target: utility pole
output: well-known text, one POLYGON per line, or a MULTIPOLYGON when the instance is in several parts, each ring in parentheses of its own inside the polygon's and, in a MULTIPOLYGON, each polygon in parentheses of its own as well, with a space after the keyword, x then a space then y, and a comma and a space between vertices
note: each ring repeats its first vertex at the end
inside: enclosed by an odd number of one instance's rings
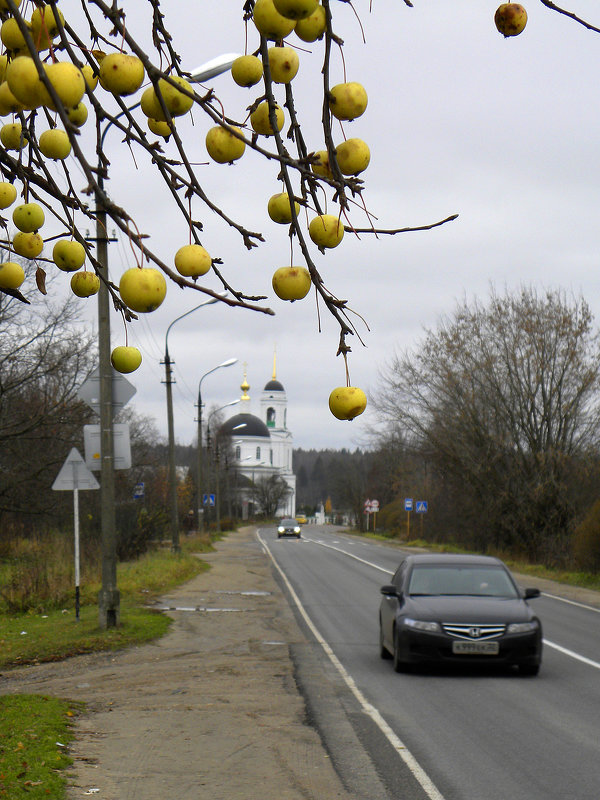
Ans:
POLYGON ((112 381, 109 290, 104 280, 108 281, 108 236, 106 224, 107 219, 103 198, 103 185, 102 166, 99 162, 98 185, 100 191, 96 192, 96 250, 101 276, 100 288, 98 294, 98 322, 100 417, 101 445, 101 520, 102 542, 102 584, 98 597, 99 625, 102 630, 118 626, 120 621, 120 594, 117 588, 116 525, 115 512, 112 381))
POLYGON ((172 551, 176 553, 180 551, 178 505, 174 427, 172 389, 172 376, 171 361, 166 342, 164 359, 167 402, 168 432, 168 482, 169 512, 172 547, 172 551))

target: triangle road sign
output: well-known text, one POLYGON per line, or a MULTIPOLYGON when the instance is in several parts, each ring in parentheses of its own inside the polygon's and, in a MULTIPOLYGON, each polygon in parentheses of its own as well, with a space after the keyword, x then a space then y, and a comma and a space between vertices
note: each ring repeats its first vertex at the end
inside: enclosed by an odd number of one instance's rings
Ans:
POLYGON ((99 489, 99 485, 95 477, 88 469, 83 458, 75 447, 73 447, 63 465, 51 488, 56 491, 61 491, 93 489, 99 489))

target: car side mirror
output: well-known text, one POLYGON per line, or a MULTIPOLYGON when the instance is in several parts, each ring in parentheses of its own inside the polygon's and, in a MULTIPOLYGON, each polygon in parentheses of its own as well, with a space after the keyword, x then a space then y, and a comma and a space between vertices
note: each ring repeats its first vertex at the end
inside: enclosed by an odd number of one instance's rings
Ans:
POLYGON ((399 593, 397 587, 393 584, 387 584, 380 587, 380 593, 385 596, 396 597, 401 596, 401 593, 399 593))
POLYGON ((539 588, 528 587, 524 591, 524 599, 533 599, 539 597, 541 593, 539 588))

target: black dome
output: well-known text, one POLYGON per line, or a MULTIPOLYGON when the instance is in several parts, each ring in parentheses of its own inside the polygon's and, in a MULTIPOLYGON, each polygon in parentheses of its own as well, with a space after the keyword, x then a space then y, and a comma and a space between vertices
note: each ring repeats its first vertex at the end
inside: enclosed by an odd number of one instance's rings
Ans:
POLYGON ((264 391, 285 391, 283 386, 277 379, 272 379, 264 386, 264 391))
POLYGON ((221 427, 220 431, 227 434, 228 433, 234 436, 250 436, 270 438, 270 434, 266 425, 260 418, 248 413, 239 413, 228 419, 221 427))

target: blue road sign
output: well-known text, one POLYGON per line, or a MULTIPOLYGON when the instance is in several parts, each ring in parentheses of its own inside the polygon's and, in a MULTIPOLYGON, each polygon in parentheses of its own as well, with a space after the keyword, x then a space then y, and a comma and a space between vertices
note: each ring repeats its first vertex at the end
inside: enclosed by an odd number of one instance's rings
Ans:
POLYGON ((141 482, 136 484, 134 488, 133 495, 134 499, 140 499, 144 498, 145 494, 145 483, 141 482))
POLYGON ((426 513, 428 509, 428 506, 427 501, 416 501, 416 513, 426 513))
POLYGON ((212 494, 204 494, 203 497, 203 505, 208 505, 214 507, 215 505, 215 494, 210 493, 212 494))
POLYGON ((405 498, 404 505, 404 509, 407 511, 412 511, 413 509, 413 499, 411 498, 405 498))

